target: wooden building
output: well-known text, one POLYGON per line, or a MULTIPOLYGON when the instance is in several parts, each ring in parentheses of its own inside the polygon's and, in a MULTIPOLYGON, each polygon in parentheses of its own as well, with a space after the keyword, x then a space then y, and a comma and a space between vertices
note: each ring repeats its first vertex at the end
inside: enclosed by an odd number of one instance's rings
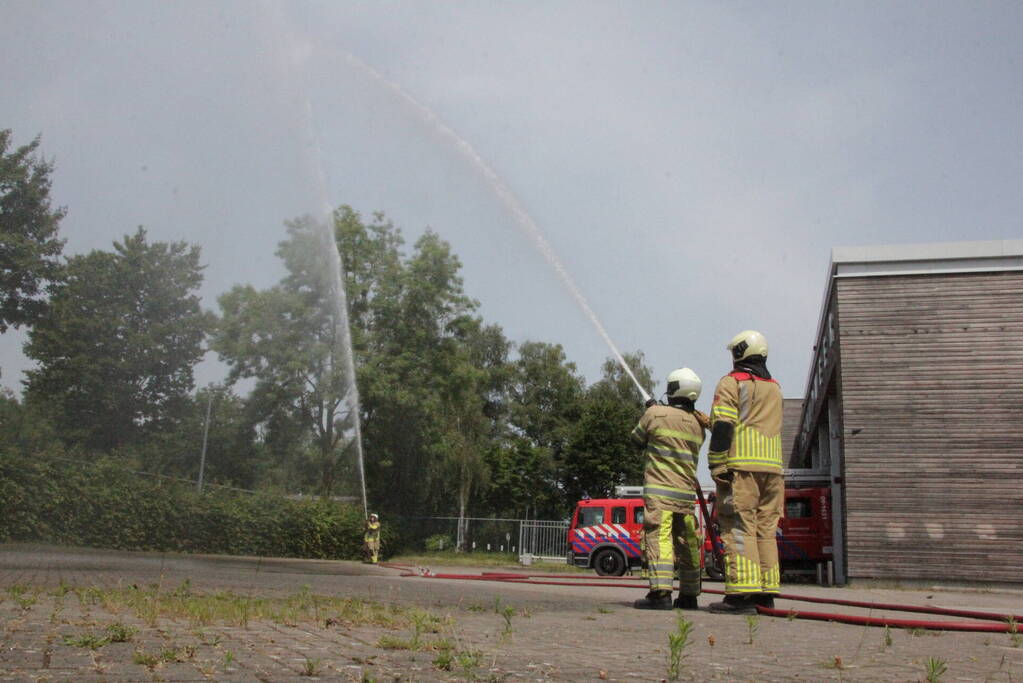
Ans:
POLYGON ((840 583, 863 578, 1020 583, 1023 579, 1023 240, 834 249, 832 256, 808 384, 788 465, 824 472, 832 483, 836 581, 840 583))

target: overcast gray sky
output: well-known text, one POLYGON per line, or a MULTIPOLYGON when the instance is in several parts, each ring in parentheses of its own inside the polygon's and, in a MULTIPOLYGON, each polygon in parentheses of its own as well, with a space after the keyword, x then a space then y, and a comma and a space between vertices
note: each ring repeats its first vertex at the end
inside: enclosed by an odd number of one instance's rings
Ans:
MULTIPOLYGON (((61 228, 70 254, 103 248, 143 224, 153 239, 200 243, 207 266, 204 304, 216 309, 216 296, 237 282, 269 287, 282 273, 273 253, 287 219, 318 209, 317 164, 326 179, 327 202, 387 213, 411 241, 428 226, 449 241, 463 261, 466 290, 511 339, 559 342, 591 382, 609 351, 483 170, 489 167, 541 231, 622 351, 642 349, 658 377, 687 364, 705 379, 704 408, 714 382, 730 366, 723 344, 743 328, 759 328, 771 342, 770 364, 788 396, 802 396, 832 246, 1021 238, 1023 158, 1023 2, 421 2, 202 2, 1 0, 0 16, 0 128, 12 128, 18 145, 41 133, 45 155, 55 159, 54 200, 69 209, 61 228)), ((23 334, 0 337, 2 384, 20 390, 23 334)), ((207 362, 199 372, 199 383, 223 379, 223 367, 207 362)))

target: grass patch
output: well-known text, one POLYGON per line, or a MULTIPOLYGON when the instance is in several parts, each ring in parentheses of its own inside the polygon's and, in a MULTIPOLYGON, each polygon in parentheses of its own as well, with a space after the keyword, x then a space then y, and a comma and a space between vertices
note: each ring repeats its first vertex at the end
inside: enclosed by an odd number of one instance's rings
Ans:
MULTIPOLYGON (((203 626, 245 626, 254 621, 291 625, 315 623, 328 626, 377 626, 389 629, 415 628, 417 635, 439 632, 441 626, 450 623, 450 618, 436 616, 417 608, 388 604, 356 598, 316 595, 306 587, 293 594, 281 597, 261 597, 222 591, 207 593, 193 592, 187 581, 178 587, 162 589, 157 583, 144 588, 135 587, 111 588, 62 586, 47 593, 32 592, 25 586, 12 586, 7 592, 15 599, 25 599, 33 595, 49 594, 59 599, 66 595, 75 595, 83 608, 97 606, 113 614, 130 613, 152 627, 161 619, 186 622, 201 635, 203 626)), ((105 636, 94 636, 109 642, 128 642, 138 630, 118 622, 108 626, 105 636)), ((67 637, 77 641, 79 637, 67 637)))
POLYGON ((246 627, 252 621, 269 622, 287 625, 314 622, 352 626, 370 625, 391 628, 405 628, 418 619, 423 622, 418 610, 359 599, 317 595, 305 588, 294 594, 282 597, 264 597, 240 595, 229 591, 220 591, 207 594, 192 592, 186 583, 172 590, 162 591, 155 585, 144 588, 72 588, 83 606, 98 605, 112 613, 131 612, 148 625, 155 625, 159 619, 183 620, 196 628, 211 625, 224 625, 246 627))
POLYGON ((139 629, 117 622, 106 627, 106 636, 101 636, 91 633, 87 633, 76 636, 67 635, 63 637, 63 643, 68 646, 84 648, 95 650, 112 643, 130 642, 139 629))
POLYGON ((95 634, 88 633, 77 636, 64 636, 63 643, 68 646, 96 650, 110 643, 108 638, 95 635, 95 634))
POLYGON ((517 555, 508 553, 480 552, 457 553, 446 551, 437 551, 425 553, 402 555, 388 559, 388 562, 420 566, 429 566, 433 565, 463 567, 499 567, 519 569, 527 569, 532 572, 543 573, 591 573, 592 570, 579 568, 569 565, 565 562, 536 562, 526 568, 519 564, 517 555))

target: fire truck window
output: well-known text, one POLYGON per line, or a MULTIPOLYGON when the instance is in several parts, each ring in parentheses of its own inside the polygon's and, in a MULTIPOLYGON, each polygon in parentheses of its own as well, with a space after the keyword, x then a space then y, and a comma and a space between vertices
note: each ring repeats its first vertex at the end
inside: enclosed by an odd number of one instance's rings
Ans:
POLYGON ((785 508, 785 516, 790 519, 797 518, 807 518, 811 517, 810 508, 810 503, 809 499, 802 498, 798 499, 790 499, 786 501, 785 508))
POLYGON ((644 507, 638 507, 634 509, 634 522, 639 525, 642 525, 644 521, 644 507))
POLYGON ((626 521, 626 511, 625 507, 613 507, 611 514, 611 523, 616 524, 624 524, 626 521))
POLYGON ((592 507, 580 508, 578 526, 581 527, 589 526, 603 523, 604 519, 604 508, 592 507))

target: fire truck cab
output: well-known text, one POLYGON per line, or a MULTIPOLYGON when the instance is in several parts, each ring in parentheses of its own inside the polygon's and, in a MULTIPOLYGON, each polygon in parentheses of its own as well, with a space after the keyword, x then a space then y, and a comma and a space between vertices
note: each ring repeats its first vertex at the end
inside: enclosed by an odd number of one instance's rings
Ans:
POLYGON ((568 564, 585 568, 593 568, 600 576, 622 576, 628 569, 641 566, 643 560, 641 548, 641 536, 644 512, 641 486, 615 488, 615 494, 622 497, 606 499, 583 499, 577 503, 568 532, 568 564))
MULTIPOLYGON (((592 568, 600 576, 621 576, 628 570, 642 566, 641 538, 644 512, 641 486, 620 486, 615 489, 616 498, 582 500, 577 503, 568 532, 568 564, 584 568, 592 568)), ((830 487, 816 477, 803 475, 799 470, 787 470, 786 475, 785 510, 776 535, 783 573, 790 576, 799 574, 816 575, 817 583, 829 584, 832 550, 830 487)), ((705 540, 700 563, 709 578, 720 579, 724 574, 714 563, 710 535, 705 530, 704 520, 698 509, 696 516, 705 540)), ((713 493, 709 493, 708 500, 712 523, 717 522, 713 493)))
MULTIPOLYGON (((831 490, 826 484, 814 478, 801 476, 798 471, 788 470, 786 474, 785 507, 783 517, 779 522, 776 537, 782 571, 785 576, 804 575, 815 576, 817 583, 824 585, 830 584, 830 568, 833 557, 831 517, 831 490)), ((708 566, 707 574, 715 578, 721 575, 708 548, 706 553, 708 566)), ((716 522, 715 496, 712 492, 708 498, 712 520, 716 522)))

